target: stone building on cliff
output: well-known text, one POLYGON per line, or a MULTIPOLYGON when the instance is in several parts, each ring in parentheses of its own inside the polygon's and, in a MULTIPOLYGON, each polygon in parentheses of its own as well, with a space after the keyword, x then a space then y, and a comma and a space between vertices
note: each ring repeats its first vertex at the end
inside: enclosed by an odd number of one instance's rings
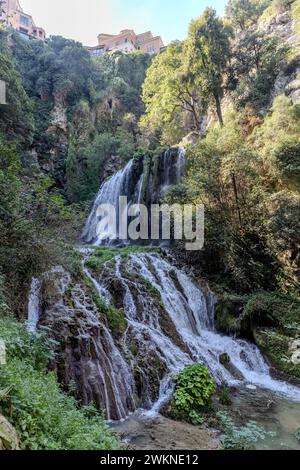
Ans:
POLYGON ((164 44, 161 36, 154 37, 150 31, 141 34, 137 34, 131 29, 126 29, 115 35, 102 33, 98 35, 98 45, 94 47, 88 47, 88 50, 94 55, 102 55, 103 53, 115 51, 121 51, 125 53, 139 50, 153 55, 155 54, 159 54, 164 47, 164 44))
POLYGON ((1 4, 0 11, 0 23, 4 24, 5 26, 10 27, 18 31, 21 36, 26 39, 38 39, 44 41, 46 36, 45 31, 43 28, 36 26, 36 25, 31 15, 25 13, 20 5, 19 0, 2 0, 0 3, 1 4))

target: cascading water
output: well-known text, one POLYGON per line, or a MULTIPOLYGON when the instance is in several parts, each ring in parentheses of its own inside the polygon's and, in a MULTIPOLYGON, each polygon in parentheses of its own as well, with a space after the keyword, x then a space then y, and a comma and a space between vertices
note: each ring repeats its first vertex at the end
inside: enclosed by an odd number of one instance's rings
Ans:
POLYGON ((89 361, 89 370, 94 383, 93 386, 100 385, 98 393, 102 406, 106 412, 106 416, 108 420, 123 419, 135 408, 134 399, 134 383, 130 368, 116 345, 111 333, 108 329, 86 305, 85 297, 77 286, 73 294, 74 307, 79 311, 85 313, 89 328, 94 327, 101 332, 92 339, 92 343, 93 355, 98 359, 95 362, 89 361))
POLYGON ((28 312, 27 331, 31 333, 35 333, 39 319, 40 315, 41 308, 40 301, 40 297, 41 283, 39 279, 33 278, 31 284, 29 295, 28 304, 28 312))
POLYGON ((205 364, 218 384, 226 384, 230 386, 242 386, 253 385, 276 392, 292 399, 300 400, 300 390, 286 383, 272 379, 270 375, 270 369, 257 347, 249 342, 218 334, 214 330, 214 316, 215 298, 211 291, 207 288, 203 291, 190 276, 183 271, 176 268, 158 254, 131 254, 126 263, 122 262, 121 257, 115 259, 114 275, 120 282, 123 292, 123 307, 128 322, 130 334, 126 341, 135 340, 142 351, 152 351, 164 366, 164 374, 161 381, 158 399, 151 404, 146 399, 143 404, 156 413, 170 399, 173 390, 172 375, 181 370, 187 365, 196 362, 205 364), (181 339, 182 346, 172 340, 172 331, 163 331, 158 310, 150 306, 144 292, 140 288, 138 279, 144 279, 160 294, 163 305, 171 323, 181 339), (231 365, 230 369, 221 364, 220 357, 225 354, 230 357, 231 365), (138 280, 133 283, 132 277, 138 280))
MULTIPOLYGON (((121 170, 106 182, 102 185, 94 203, 91 213, 87 221, 83 235, 83 239, 88 243, 101 244, 101 242, 97 236, 97 226, 99 219, 97 212, 100 205, 103 204, 110 204, 117 208, 119 207, 119 197, 127 194, 128 183, 133 165, 133 160, 131 160, 123 170, 121 170)), ((107 226, 107 231, 110 229, 107 226)), ((105 240, 105 233, 103 237, 105 240)))
POLYGON ((101 219, 101 215, 99 215, 99 207, 104 204, 110 204, 115 208, 117 220, 122 216, 128 219, 127 213, 119 214, 119 198, 127 196, 127 207, 124 212, 127 212, 130 206, 143 203, 148 206, 152 203, 157 203, 160 197, 164 195, 170 186, 178 183, 183 175, 184 171, 184 149, 171 149, 158 156, 156 160, 136 159, 130 160, 128 164, 102 185, 96 198, 91 212, 86 224, 82 237, 85 242, 97 245, 129 244, 130 240, 118 240, 119 228, 118 223, 116 229, 116 239, 109 239, 111 232, 111 227, 107 226, 102 229, 101 233, 97 233, 98 225, 101 219))

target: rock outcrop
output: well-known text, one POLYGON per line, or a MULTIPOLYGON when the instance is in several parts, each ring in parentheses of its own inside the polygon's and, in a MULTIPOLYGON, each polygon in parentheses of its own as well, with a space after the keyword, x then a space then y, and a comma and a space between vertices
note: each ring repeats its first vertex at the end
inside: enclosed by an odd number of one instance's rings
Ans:
POLYGON ((19 450, 19 441, 17 433, 13 426, 9 423, 5 417, 0 414, 0 451, 3 450, 19 450))
POLYGON ((283 65, 282 69, 279 74, 274 85, 271 101, 281 94, 291 97, 294 103, 300 103, 300 37, 297 30, 297 21, 293 15, 293 9, 280 9, 275 10, 273 14, 267 15, 263 15, 258 25, 258 30, 265 33, 270 36, 276 36, 283 40, 281 42, 290 48, 290 58, 288 61, 287 65, 283 65))
POLYGON ((127 365, 120 351, 117 347, 107 326, 87 287, 82 284, 74 282, 69 274, 62 267, 57 267, 44 275, 41 281, 41 303, 42 307, 39 325, 48 328, 52 337, 56 342, 56 355, 51 365, 52 369, 56 370, 59 380, 65 389, 73 391, 76 398, 86 405, 93 402, 100 408, 105 408, 107 419, 120 419, 128 415, 133 409, 133 398, 134 394, 127 365))

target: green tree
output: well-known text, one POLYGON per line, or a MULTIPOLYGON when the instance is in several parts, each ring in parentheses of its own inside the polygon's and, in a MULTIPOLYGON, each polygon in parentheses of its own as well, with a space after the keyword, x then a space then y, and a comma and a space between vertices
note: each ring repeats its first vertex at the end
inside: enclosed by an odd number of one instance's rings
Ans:
POLYGON ((33 128, 32 109, 31 102, 23 88, 21 76, 16 69, 10 51, 6 48, 7 38, 6 34, 0 34, 0 79, 6 83, 6 104, 0 104, 0 131, 6 135, 6 138, 13 139, 17 139, 22 143, 27 145, 31 143, 33 132, 33 128))
POLYGON ((275 36, 270 37, 265 33, 254 31, 246 31, 237 42, 232 53, 233 59, 228 70, 228 88, 233 91, 233 96, 238 106, 242 108, 249 104, 255 111, 259 111, 270 104, 270 96, 276 79, 284 61, 286 55, 287 49, 281 42, 279 38, 275 36))
POLYGON ((271 2, 271 0, 230 0, 225 9, 226 16, 234 27, 239 30, 244 30, 248 27, 254 25, 257 21, 259 17, 271 2))
POLYGON ((164 53, 155 58, 147 72, 146 79, 143 86, 143 91, 142 98, 146 108, 146 113, 141 120, 141 126, 144 132, 157 140, 171 145, 176 143, 191 130, 201 131, 201 118, 205 109, 204 99, 200 96, 197 88, 193 82, 191 75, 184 67, 184 58, 185 48, 184 43, 177 41, 170 44, 164 53))
POLYGON ((224 75, 230 56, 230 39, 232 31, 228 26, 224 25, 223 21, 217 17, 215 10, 208 7, 200 18, 191 22, 189 30, 189 36, 186 45, 187 63, 187 67, 193 75, 195 83, 197 84, 202 95, 214 101, 220 125, 223 126, 223 119, 221 106, 221 102, 224 92, 224 75))

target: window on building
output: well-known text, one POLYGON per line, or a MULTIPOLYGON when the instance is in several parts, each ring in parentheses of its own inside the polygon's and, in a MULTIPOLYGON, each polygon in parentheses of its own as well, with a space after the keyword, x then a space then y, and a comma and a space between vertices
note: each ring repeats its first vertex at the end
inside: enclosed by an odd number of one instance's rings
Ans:
POLYGON ((22 15, 20 17, 20 24, 24 25, 25 26, 29 26, 29 18, 22 15))

